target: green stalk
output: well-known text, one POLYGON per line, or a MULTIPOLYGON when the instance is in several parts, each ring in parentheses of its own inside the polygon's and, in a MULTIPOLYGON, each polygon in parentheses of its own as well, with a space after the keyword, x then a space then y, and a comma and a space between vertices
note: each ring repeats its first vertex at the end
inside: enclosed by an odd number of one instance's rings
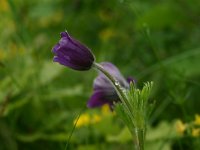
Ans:
POLYGON ((141 129, 135 128, 134 131, 134 133, 133 133, 135 137, 134 141, 135 145, 135 150, 144 150, 144 145, 145 133, 145 129, 141 129))
MULTIPOLYGON (((139 120, 135 120, 133 116, 134 116, 135 113, 134 112, 130 102, 127 98, 127 95, 125 95, 124 89, 114 77, 99 64, 97 63, 93 63, 93 67, 95 68, 101 72, 109 79, 116 91, 120 99, 124 105, 122 107, 123 110, 126 110, 127 114, 126 114, 131 120, 131 126, 128 125, 130 123, 124 122, 127 123, 127 126, 132 127, 132 134, 134 138, 135 150, 144 150, 144 146, 145 132, 145 126, 144 129, 142 125, 142 127, 138 127, 134 125, 139 120)), ((124 116, 120 116, 123 118, 124 118, 124 116)))
POLYGON ((123 90, 123 89, 117 80, 104 69, 100 64, 96 63, 94 63, 93 66, 103 73, 111 82, 115 88, 121 100, 122 98, 123 100, 127 98, 126 97, 122 90, 123 90))
POLYGON ((131 110, 129 106, 129 103, 124 92, 122 91, 124 90, 116 79, 109 73, 99 64, 94 62, 93 65, 93 66, 104 74, 110 81, 114 87, 117 93, 121 100, 122 101, 124 101, 129 110, 130 113, 131 111, 131 110))

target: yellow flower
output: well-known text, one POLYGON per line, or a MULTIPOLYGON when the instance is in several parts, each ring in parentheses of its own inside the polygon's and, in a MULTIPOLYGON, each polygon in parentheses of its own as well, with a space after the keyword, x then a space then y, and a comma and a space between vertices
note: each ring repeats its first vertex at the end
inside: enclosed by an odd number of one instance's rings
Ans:
POLYGON ((184 135, 183 134, 187 127, 187 124, 184 124, 181 120, 177 120, 175 124, 176 128, 176 130, 180 135, 184 135))
POLYGON ((192 136, 195 137, 196 137, 200 136, 200 128, 193 128, 192 131, 192 136))
POLYGON ((194 125, 200 125, 200 115, 198 114, 195 115, 194 125))
POLYGON ((107 115, 111 113, 111 112, 110 108, 108 104, 106 104, 101 107, 101 111, 103 115, 107 115))
POLYGON ((76 127, 87 126, 90 122, 90 118, 89 114, 83 113, 85 114, 80 115, 80 116, 77 121, 77 119, 74 120, 74 124, 76 124, 76 127))
POLYGON ((9 6, 7 0, 0 0, 0 11, 4 12, 9 10, 9 6))
POLYGON ((99 115, 95 114, 94 114, 92 118, 91 123, 95 124, 96 123, 100 122, 101 121, 101 117, 99 115))

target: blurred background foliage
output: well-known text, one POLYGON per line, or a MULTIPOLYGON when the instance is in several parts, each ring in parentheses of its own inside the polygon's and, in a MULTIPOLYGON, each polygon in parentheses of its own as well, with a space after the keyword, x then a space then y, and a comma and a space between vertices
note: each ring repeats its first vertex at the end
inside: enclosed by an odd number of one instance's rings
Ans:
POLYGON ((194 0, 141 0, 104 0, 100 1, 90 0, 11 0, 0 0, 0 126, 0 150, 64 149, 68 138, 71 133, 77 117, 81 111, 81 116, 77 123, 77 127, 74 131, 68 148, 79 150, 113 149, 118 150, 134 148, 130 134, 121 121, 115 115, 106 108, 92 109, 86 109, 86 103, 92 92, 92 82, 96 75, 95 71, 80 72, 69 69, 52 62, 51 48, 59 41, 59 33, 66 30, 72 35, 90 47, 95 54, 97 62, 110 61, 119 67, 124 76, 133 76, 137 81, 138 87, 142 86, 144 81, 155 81, 152 99, 156 99, 156 106, 149 123, 146 144, 147 150, 200 150, 200 108, 200 68, 200 46, 199 42, 200 36, 200 0, 194 0))

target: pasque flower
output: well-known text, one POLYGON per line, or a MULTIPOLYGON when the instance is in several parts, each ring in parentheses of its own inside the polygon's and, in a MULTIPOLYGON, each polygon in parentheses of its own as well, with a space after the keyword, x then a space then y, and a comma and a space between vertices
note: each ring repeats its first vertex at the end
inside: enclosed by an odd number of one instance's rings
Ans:
MULTIPOLYGON (((90 98, 87 104, 87 106, 91 108, 95 107, 99 107, 105 104, 109 104, 112 107, 114 101, 116 102, 120 100, 120 99, 116 91, 111 83, 107 77, 101 72, 99 72, 99 74, 94 81, 93 86, 94 93, 93 94, 90 98)), ((124 78, 116 66, 115 66, 111 63, 107 62, 103 62, 99 64, 118 81, 122 88, 127 89, 129 89, 129 82, 132 81, 133 81, 133 79, 129 77, 127 80, 124 78)))
MULTIPOLYGON (((82 71, 84 70, 88 70, 92 67, 98 70, 99 74, 94 81, 93 88, 94 92, 88 101, 87 106, 91 108, 93 107, 97 107, 101 106, 105 104, 109 104, 111 109, 114 109, 118 116, 122 119, 129 129, 132 134, 134 138, 135 145, 135 149, 140 150, 144 150, 144 141, 146 129, 146 121, 154 105, 149 105, 148 98, 149 100, 151 90, 154 82, 146 82, 141 90, 136 88, 135 84, 131 82, 134 79, 130 78, 125 79, 117 68, 112 64, 108 62, 104 62, 99 64, 94 61, 94 57, 90 49, 85 46, 78 41, 71 37, 69 35, 67 32, 61 32, 61 39, 58 44, 56 44, 52 50, 55 55, 54 57, 54 61, 73 69, 82 71), (119 101, 120 102, 113 105, 113 103, 119 101)), ((195 135, 200 132, 195 130, 195 135)))
POLYGON ((90 49, 72 37, 66 32, 62 32, 61 34, 61 38, 59 42, 59 43, 54 46, 52 51, 55 55, 53 60, 56 62, 60 63, 60 64, 76 70, 80 70, 81 71, 90 69, 94 61, 94 56, 90 50, 90 49))

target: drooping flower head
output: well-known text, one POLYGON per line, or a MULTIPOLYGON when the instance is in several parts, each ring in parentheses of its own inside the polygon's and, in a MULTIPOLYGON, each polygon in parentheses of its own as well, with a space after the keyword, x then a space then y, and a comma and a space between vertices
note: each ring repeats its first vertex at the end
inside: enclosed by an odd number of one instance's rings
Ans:
MULTIPOLYGON (((96 79, 94 80, 93 87, 94 92, 92 96, 90 98, 88 102, 87 106, 91 108, 95 107, 99 107, 105 104, 109 104, 112 108, 113 102, 121 101, 116 91, 113 86, 109 80, 104 74, 100 72, 96 79)), ((107 62, 104 62, 100 63, 103 68, 111 74, 119 83, 124 89, 129 89, 129 82, 132 81, 133 81, 133 79, 129 77, 127 80, 124 78, 116 66, 115 66, 111 63, 107 62)))
POLYGON ((60 64, 76 70, 80 70, 81 71, 90 69, 94 61, 94 56, 90 50, 90 49, 72 37, 66 32, 62 32, 61 34, 61 38, 58 44, 57 44, 53 47, 52 51, 55 55, 53 59, 54 61, 60 63, 60 64))

